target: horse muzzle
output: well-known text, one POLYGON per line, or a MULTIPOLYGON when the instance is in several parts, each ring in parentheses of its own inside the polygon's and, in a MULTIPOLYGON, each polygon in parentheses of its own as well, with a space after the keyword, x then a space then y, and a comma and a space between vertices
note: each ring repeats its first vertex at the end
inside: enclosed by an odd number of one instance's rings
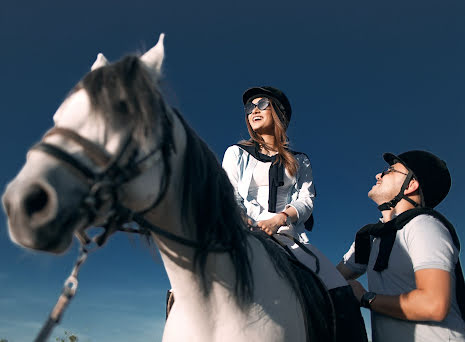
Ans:
POLYGON ((56 253, 61 253, 68 247, 72 239, 72 231, 66 234, 67 229, 59 226, 65 221, 70 221, 61 217, 64 214, 59 206, 58 195, 54 188, 46 181, 39 179, 22 182, 15 180, 9 184, 2 198, 3 206, 8 218, 9 233, 12 240, 16 243, 24 247, 56 253))

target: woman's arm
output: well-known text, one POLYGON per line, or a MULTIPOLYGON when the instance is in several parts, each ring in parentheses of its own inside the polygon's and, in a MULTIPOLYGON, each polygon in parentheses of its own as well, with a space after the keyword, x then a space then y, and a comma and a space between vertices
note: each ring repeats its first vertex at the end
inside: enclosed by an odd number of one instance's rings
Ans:
POLYGON ((230 181, 235 191, 237 192, 237 186, 239 178, 239 170, 238 166, 239 156, 239 150, 237 146, 231 146, 227 148, 224 154, 222 165, 223 168, 227 174, 230 181))
MULTIPOLYGON (((311 166, 310 161, 305 154, 301 154, 296 157, 299 166, 296 177, 297 198, 287 205, 286 210, 293 208, 295 211, 294 222, 298 223, 303 223, 309 218, 313 211, 313 201, 316 195, 314 186, 311 166)), ((288 213, 291 214, 292 210, 288 213)))
POLYGON ((239 147, 234 145, 227 148, 224 155, 223 159, 222 166, 228 176, 229 179, 234 190, 236 201, 245 214, 247 211, 244 204, 244 200, 238 191, 238 184, 240 180, 239 178, 240 172, 239 168, 240 156, 240 151, 239 147))

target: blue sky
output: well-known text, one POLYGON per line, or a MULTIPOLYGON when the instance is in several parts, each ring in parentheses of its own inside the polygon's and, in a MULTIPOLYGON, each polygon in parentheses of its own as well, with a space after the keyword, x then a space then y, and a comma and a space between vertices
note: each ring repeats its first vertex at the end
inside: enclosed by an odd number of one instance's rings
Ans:
MULTIPOLYGON (((163 1, 80 1, 76 2, 20 0, 3 4, 0 14, 1 116, 1 157, 0 183, 4 186, 20 170, 27 150, 52 123, 52 116, 70 88, 88 71, 99 51, 114 61, 126 54, 144 50, 156 42, 159 33, 166 32, 165 91, 172 105, 176 106, 221 159, 226 147, 247 136, 243 118, 241 95, 246 88, 257 85, 273 85, 285 91, 294 107, 289 132, 293 148, 307 153, 311 158, 318 195, 315 205, 315 228, 310 240, 336 264, 348 248, 357 229, 379 217, 375 206, 365 195, 374 183, 374 175, 385 167, 381 154, 388 151, 398 153, 413 149, 426 149, 441 156, 449 166, 453 181, 451 193, 438 208, 455 224, 461 241, 465 241, 463 210, 465 182, 462 176, 465 165, 463 154, 465 121, 465 5, 463 1, 400 0, 384 1, 355 0, 301 1, 163 1)), ((93 254, 82 268, 78 293, 55 334, 68 330, 78 334, 82 341, 160 341, 164 319, 164 296, 169 284, 159 257, 144 247, 137 239, 122 234, 113 237, 103 249, 93 254)), ((10 243, 3 214, 0 226, 0 337, 12 342, 31 341, 53 306, 77 254, 76 245, 66 254, 58 257, 24 250, 10 243)))

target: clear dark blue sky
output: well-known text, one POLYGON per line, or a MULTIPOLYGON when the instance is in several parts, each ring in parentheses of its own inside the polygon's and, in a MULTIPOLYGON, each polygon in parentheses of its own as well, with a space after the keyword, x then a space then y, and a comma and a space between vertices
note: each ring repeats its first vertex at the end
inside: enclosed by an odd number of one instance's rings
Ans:
MULTIPOLYGON (((297 1, 130 1, 43 1, 19 0, 4 3, 0 12, 1 118, 1 157, 0 181, 3 187, 20 169, 28 149, 52 123, 52 115, 70 89, 88 70, 99 51, 114 61, 126 54, 144 50, 156 42, 159 33, 166 32, 165 88, 171 104, 176 106, 221 159, 226 147, 247 136, 243 118, 241 95, 243 90, 253 85, 273 85, 284 90, 290 99, 294 112, 289 132, 293 148, 307 153, 311 158, 318 195, 315 205, 316 228, 310 235, 311 241, 337 263, 349 246, 357 228, 378 218, 376 207, 366 196, 374 181, 374 175, 385 167, 380 154, 387 151, 398 153, 412 149, 426 149, 441 156, 448 163, 453 179, 452 191, 439 208, 456 226, 461 241, 465 242, 464 195, 465 63, 465 5, 463 1, 398 0, 386 1, 359 0, 297 1)), ((160 341, 164 315, 164 294, 169 285, 161 263, 135 239, 120 235, 111 239, 105 248, 93 255, 82 270, 78 295, 67 312, 58 333, 65 329, 77 333, 83 341, 160 341)), ((26 251, 10 243, 3 218, 0 227, 0 337, 13 342, 31 340, 53 305, 76 255, 76 245, 64 256, 56 257, 26 251)))

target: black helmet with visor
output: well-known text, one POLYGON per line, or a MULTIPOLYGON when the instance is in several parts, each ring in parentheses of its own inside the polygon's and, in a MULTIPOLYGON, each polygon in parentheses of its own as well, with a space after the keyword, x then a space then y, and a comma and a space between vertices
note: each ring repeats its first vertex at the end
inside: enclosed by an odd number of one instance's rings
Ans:
POLYGON ((451 177, 449 171, 445 162, 430 152, 418 150, 413 150, 397 155, 390 153, 386 153, 382 156, 389 165, 400 163, 408 169, 408 173, 404 182, 398 195, 388 202, 383 203, 377 207, 380 211, 389 210, 395 207, 401 199, 405 199, 416 207, 421 205, 403 194, 412 179, 417 179, 419 183, 422 197, 422 201, 421 206, 433 208, 441 202, 445 198, 449 191, 451 186, 451 177))

